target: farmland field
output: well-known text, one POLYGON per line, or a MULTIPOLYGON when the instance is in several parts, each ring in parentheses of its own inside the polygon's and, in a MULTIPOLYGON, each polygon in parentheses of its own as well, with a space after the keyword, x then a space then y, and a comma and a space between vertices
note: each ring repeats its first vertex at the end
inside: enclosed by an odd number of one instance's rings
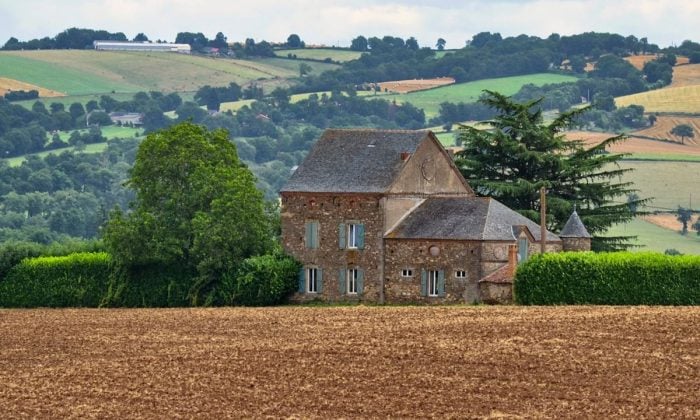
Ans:
POLYGON ((419 79, 403 80, 382 82, 378 83, 379 86, 383 92, 402 93, 407 93, 424 90, 450 85, 455 83, 454 79, 450 77, 439 77, 441 78, 427 79, 419 79))
POLYGON ((355 417, 550 418, 575 417, 602 418, 697 418, 700 414, 700 332, 700 307, 373 307, 313 307, 132 310, 0 310, 0 384, 0 406, 9 417, 49 418, 222 417, 345 418, 355 417))
POLYGON ((335 62, 344 62, 356 59, 360 57, 362 53, 361 52, 344 49, 324 48, 305 48, 301 49, 294 49, 276 50, 275 53, 278 57, 287 57, 288 54, 296 55, 297 59, 303 59, 324 60, 328 58, 335 62))
POLYGON ((656 122, 653 126, 631 133, 631 135, 641 135, 654 138, 671 140, 680 144, 683 140, 691 149, 696 149, 700 150, 700 146, 697 145, 700 143, 700 117, 692 117, 668 115, 659 115, 656 122), (697 134, 696 138, 686 138, 682 140, 681 137, 671 134, 671 129, 680 124, 686 124, 691 126, 697 134))
POLYGON ((436 116, 439 110, 439 104, 443 102, 476 102, 484 89, 495 90, 505 95, 511 95, 515 93, 524 85, 530 83, 540 86, 545 84, 577 81, 576 77, 546 73, 537 74, 491 79, 486 79, 473 82, 455 84, 423 91, 404 94, 393 94, 381 96, 387 100, 395 100, 402 103, 409 102, 419 108, 424 109, 428 118, 436 116))
POLYGON ((642 252, 646 251, 663 252, 668 249, 675 249, 684 254, 689 254, 700 255, 700 236, 696 235, 695 231, 691 231, 685 236, 647 220, 638 217, 627 223, 615 225, 603 236, 637 236, 637 240, 631 242, 642 247, 634 248, 630 251, 638 251, 642 252))
MULTIPOLYGON (((298 77, 298 65, 289 60, 275 59, 247 60, 218 59, 175 53, 115 52, 86 50, 49 50, 45 51, 17 51, 0 53, 0 76, 17 80, 71 95, 85 95, 99 93, 130 93, 154 90, 167 92, 178 91, 194 91, 206 84, 213 86, 224 86, 231 82, 243 84, 253 80, 298 77)), ((314 72, 335 66, 323 63, 310 63, 314 72)))
POLYGON ((621 168, 634 168, 635 170, 623 176, 623 181, 633 182, 635 187, 640 190, 639 195, 644 198, 653 196, 652 210, 675 210, 679 206, 688 207, 691 201, 696 201, 693 207, 698 207, 700 196, 698 196, 698 185, 700 185, 700 162, 646 161, 636 161, 628 160, 620 163, 621 168))
MULTIPOLYGON (((627 61, 639 70, 642 70, 645 64, 650 61, 654 60, 658 56, 655 54, 646 54, 642 55, 636 55, 625 57, 626 62, 627 61)), ((684 65, 689 63, 689 58, 684 56, 677 56, 676 61, 676 65, 684 65)))
POLYGON ((3 96, 7 93, 11 91, 18 91, 22 90, 27 91, 36 90, 41 97, 52 97, 63 96, 64 93, 55 91, 38 86, 8 78, 0 77, 0 96, 3 96))
MULTIPOLYGON (((655 140, 633 137, 635 135, 644 135, 652 137, 655 132, 659 133, 660 140, 664 131, 663 122, 658 131, 651 131, 654 127, 640 131, 630 133, 628 139, 613 145, 609 147, 608 151, 615 153, 628 153, 632 155, 631 158, 638 159, 675 160, 700 160, 700 147, 687 139, 685 146, 679 142, 655 140)), ((568 139, 574 139, 583 140, 588 146, 597 144, 608 138, 615 136, 617 134, 611 133, 589 132, 585 131, 569 131, 565 133, 568 139)), ((659 121, 663 118, 669 118, 660 116, 659 121)))
POLYGON ((670 87, 639 93, 615 98, 615 102, 618 107, 633 105, 641 105, 645 108, 645 112, 671 112, 700 113, 700 85, 689 85, 691 86, 674 87, 670 87))

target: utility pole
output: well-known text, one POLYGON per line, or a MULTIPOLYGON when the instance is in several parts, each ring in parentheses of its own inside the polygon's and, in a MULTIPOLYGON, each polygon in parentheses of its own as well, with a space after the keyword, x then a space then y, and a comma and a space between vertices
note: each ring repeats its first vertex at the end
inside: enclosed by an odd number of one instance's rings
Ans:
POLYGON ((546 251, 546 235, 547 231, 546 226, 546 203, 545 188, 544 186, 540 188, 540 216, 541 252, 543 255, 546 251))

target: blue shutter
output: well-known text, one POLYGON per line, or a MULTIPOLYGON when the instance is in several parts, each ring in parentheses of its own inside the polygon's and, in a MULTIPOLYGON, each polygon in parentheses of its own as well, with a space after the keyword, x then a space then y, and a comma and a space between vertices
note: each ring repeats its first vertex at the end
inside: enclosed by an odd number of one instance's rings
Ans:
POLYGON ((319 294, 323 292, 323 286, 322 269, 319 267, 317 270, 317 291, 319 294))
POLYGON ((345 294, 347 289, 346 282, 346 269, 342 268, 339 271, 339 283, 338 281, 339 294, 341 295, 345 294))
POLYGON ((364 225, 359 223, 356 227, 357 245, 358 249, 364 249, 364 225))
POLYGON ((357 291, 358 295, 361 295, 363 292, 363 284, 364 272, 363 270, 358 268, 357 271, 357 285, 356 283, 357 291))
POLYGON ((345 249, 346 245, 346 228, 344 223, 340 223, 342 224, 339 224, 339 248, 341 249, 345 249))
POLYGON ((444 270, 440 270, 439 272, 438 270, 438 296, 443 297, 445 296, 445 277, 444 270))
POLYGON ((526 238, 522 238, 518 240, 518 250, 520 258, 518 262, 518 263, 522 263, 526 261, 528 257, 528 241, 526 238))
POLYGON ((306 281, 305 273, 306 269, 302 267, 299 272, 299 283, 298 292, 300 293, 304 293, 305 291, 305 279, 306 281))
POLYGON ((425 269, 421 269, 421 292, 422 296, 427 296, 428 292, 427 287, 427 273, 425 269))
POLYGON ((312 232, 312 223, 310 222, 306 222, 305 227, 305 245, 307 249, 312 248, 313 248, 312 237, 313 233, 312 232))
POLYGON ((319 234, 319 222, 315 221, 317 222, 312 222, 312 248, 316 250, 319 246, 320 241, 319 234))

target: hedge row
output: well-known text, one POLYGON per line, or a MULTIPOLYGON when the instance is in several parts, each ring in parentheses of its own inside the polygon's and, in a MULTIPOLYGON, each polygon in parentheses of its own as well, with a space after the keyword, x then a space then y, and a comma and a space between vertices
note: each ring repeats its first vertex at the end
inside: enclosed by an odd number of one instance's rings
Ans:
MULTIPOLYGON (((0 307, 183 307, 192 305, 189 292, 201 282, 194 270, 172 265, 153 265, 116 269, 109 254, 102 253, 78 253, 60 257, 46 257, 26 258, 12 267, 4 278, 0 279, 0 307)), ((210 299, 205 302, 197 302, 198 305, 242 305, 249 306, 272 305, 281 303, 297 288, 299 264, 288 256, 275 254, 247 258, 235 272, 218 281, 212 281, 208 287, 210 299)))
POLYGON ((60 257, 46 257, 28 258, 23 260, 12 268, 7 275, 0 283, 0 307, 97 307, 107 290, 111 268, 111 258, 106 252, 98 253, 78 253, 60 257))
POLYGON ((514 285, 515 302, 526 305, 594 304, 607 305, 700 305, 700 256, 671 256, 655 253, 552 253, 535 256, 518 268, 514 285))

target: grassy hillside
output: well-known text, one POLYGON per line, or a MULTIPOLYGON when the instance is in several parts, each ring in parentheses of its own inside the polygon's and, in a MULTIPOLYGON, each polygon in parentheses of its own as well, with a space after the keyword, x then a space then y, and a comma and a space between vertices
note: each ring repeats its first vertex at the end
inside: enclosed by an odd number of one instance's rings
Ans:
POLYGON ((436 116, 439 110, 439 104, 443 102, 476 102, 484 89, 497 91, 506 95, 511 95, 517 92, 523 85, 531 83, 539 86, 551 83, 574 82, 576 77, 546 73, 529 75, 480 80, 473 82, 461 83, 433 89, 403 94, 395 94, 383 95, 382 99, 395 100, 400 103, 409 102, 418 107, 424 109, 428 118, 436 116))
POLYGON ((636 188, 640 190, 639 196, 645 197, 654 197, 651 207, 672 210, 680 206, 688 207, 692 199, 694 208, 700 207, 700 195, 698 188, 700 184, 700 162, 654 161, 623 161, 620 166, 624 168, 634 168, 635 170, 623 176, 624 181, 633 182, 636 188))
MULTIPOLYGON (((218 59, 176 53, 113 52, 86 50, 50 50, 43 51, 0 52, 0 76, 17 80, 61 92, 71 96, 105 93, 130 93, 153 90, 167 92, 195 91, 203 85, 224 86, 231 82, 242 84, 255 80, 297 78, 299 63, 291 60, 275 59, 244 60, 218 59)), ((323 63, 311 63, 312 74, 336 67, 335 65, 323 63)))
POLYGON ((693 232, 684 236, 671 230, 660 227, 639 218, 637 218, 628 223, 620 224, 615 226, 607 232, 606 236, 637 236, 638 238, 633 243, 642 247, 632 251, 652 251, 663 252, 667 249, 673 248, 684 254, 700 254, 700 237, 693 232))
POLYGON ((615 102, 618 107, 633 105, 640 105, 644 106, 646 112, 671 112, 700 113, 700 85, 690 85, 692 86, 675 87, 671 87, 624 96, 616 98, 615 102))
POLYGON ((321 60, 330 59, 335 62, 344 62, 360 58, 361 52, 344 49, 324 48, 305 48, 303 49, 293 49, 279 50, 275 51, 275 54, 280 57, 286 57, 290 54, 296 55, 296 59, 304 59, 321 60))

